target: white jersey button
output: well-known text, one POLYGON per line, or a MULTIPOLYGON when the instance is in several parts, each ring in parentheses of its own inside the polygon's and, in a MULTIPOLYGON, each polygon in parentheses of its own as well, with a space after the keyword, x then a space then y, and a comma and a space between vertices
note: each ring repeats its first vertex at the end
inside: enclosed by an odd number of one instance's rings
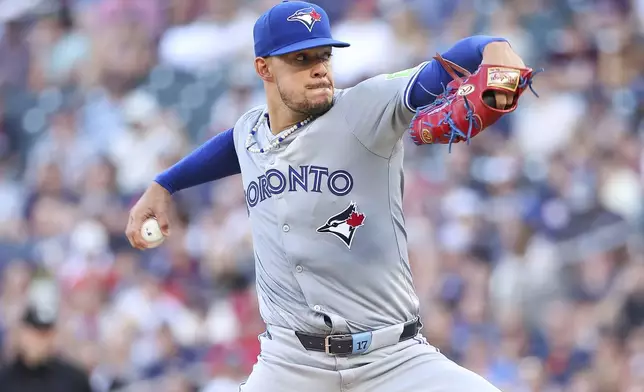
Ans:
POLYGON ((296 267, 296 271, 299 273, 301 273, 303 271, 303 267, 301 265, 297 265, 296 267))
POLYGON ((284 232, 288 232, 290 229, 289 225, 285 224, 282 228, 284 232))
POLYGON ((312 308, 316 311, 320 311, 321 310, 321 306, 320 305, 316 305, 312 308))

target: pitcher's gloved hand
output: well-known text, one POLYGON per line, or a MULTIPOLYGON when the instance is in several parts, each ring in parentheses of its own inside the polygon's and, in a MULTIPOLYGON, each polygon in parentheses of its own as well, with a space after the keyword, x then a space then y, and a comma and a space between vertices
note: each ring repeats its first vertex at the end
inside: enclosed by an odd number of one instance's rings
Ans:
POLYGON ((517 108, 520 96, 529 88, 534 94, 538 96, 532 87, 532 78, 539 72, 529 68, 519 68, 489 64, 481 64, 476 72, 472 74, 463 68, 437 54, 435 58, 453 79, 442 93, 429 105, 419 108, 411 122, 409 132, 415 144, 451 144, 469 140, 494 123, 504 115, 513 111, 517 108))

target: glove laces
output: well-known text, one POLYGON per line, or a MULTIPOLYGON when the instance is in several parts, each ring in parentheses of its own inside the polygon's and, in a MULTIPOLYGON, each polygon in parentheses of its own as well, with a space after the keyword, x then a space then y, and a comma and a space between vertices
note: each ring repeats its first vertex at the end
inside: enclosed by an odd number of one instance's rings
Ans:
POLYGON ((533 94, 537 97, 539 97, 539 96, 534 89, 532 85, 533 80, 536 75, 542 72, 544 72, 544 68, 540 68, 532 73, 529 77, 525 78, 522 76, 520 76, 519 85, 518 87, 522 89, 526 87, 526 85, 527 85, 533 94))

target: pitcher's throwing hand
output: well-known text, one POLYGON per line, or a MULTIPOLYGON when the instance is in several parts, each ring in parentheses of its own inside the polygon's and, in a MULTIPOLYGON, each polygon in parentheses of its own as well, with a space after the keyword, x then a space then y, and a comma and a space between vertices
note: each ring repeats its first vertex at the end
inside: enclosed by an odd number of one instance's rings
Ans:
POLYGON ((153 183, 146 191, 131 209, 126 229, 126 235, 130 243, 134 248, 143 250, 151 247, 147 241, 142 237, 141 230, 143 223, 149 218, 156 218, 159 224, 162 234, 167 237, 170 233, 170 228, 168 216, 172 201, 170 193, 164 188, 157 183, 153 183))

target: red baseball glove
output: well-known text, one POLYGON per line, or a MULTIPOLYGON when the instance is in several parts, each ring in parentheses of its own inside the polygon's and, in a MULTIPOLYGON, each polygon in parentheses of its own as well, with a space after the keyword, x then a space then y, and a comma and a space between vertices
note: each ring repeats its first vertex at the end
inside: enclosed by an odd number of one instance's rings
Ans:
POLYGON ((469 143, 470 139, 494 123, 505 114, 512 112, 517 108, 519 98, 528 87, 538 97, 532 86, 532 78, 542 70, 535 71, 530 68, 516 68, 504 66, 484 64, 480 66, 474 74, 437 54, 435 58, 453 79, 446 87, 444 91, 429 105, 419 108, 411 122, 409 132, 415 144, 449 144, 451 152, 451 144, 465 141, 469 143), (514 93, 514 98, 511 104, 501 109, 497 108, 494 96, 496 91, 514 93), (464 76, 458 76, 457 72, 464 76))

